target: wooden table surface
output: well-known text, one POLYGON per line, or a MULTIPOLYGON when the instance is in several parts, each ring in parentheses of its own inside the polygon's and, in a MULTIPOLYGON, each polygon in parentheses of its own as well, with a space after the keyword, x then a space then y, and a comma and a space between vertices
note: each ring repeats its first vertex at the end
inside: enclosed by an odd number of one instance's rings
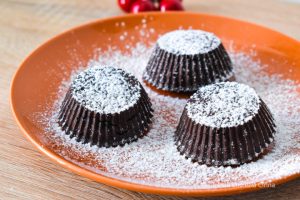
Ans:
MULTIPOLYGON (((27 141, 17 126, 11 114, 9 103, 9 89, 11 77, 24 57, 47 39, 71 27, 94 19, 123 14, 118 8, 115 0, 0 0, 0 199, 119 199, 185 199, 178 197, 171 197, 143 194, 110 187, 79 176, 59 166, 43 155, 27 141)), ((270 27, 300 40, 300 5, 299 0, 280 0, 266 1, 254 0, 249 1, 233 0, 184 0, 185 10, 223 15, 250 21, 270 27)), ((273 188, 256 192, 227 197, 223 199, 300 199, 300 179, 273 188)))

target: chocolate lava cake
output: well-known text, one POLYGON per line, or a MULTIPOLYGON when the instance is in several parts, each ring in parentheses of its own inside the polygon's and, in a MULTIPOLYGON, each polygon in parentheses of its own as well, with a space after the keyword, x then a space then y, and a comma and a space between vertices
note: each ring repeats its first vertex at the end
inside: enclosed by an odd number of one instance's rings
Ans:
POLYGON ((174 92, 194 92, 201 86, 224 81, 230 80, 234 78, 233 74, 232 63, 229 56, 226 51, 219 38, 212 33, 199 30, 178 30, 169 32, 158 39, 143 75, 143 79, 151 85, 158 89, 174 92))
POLYGON ((59 123, 62 128, 71 138, 75 137, 77 142, 88 143, 102 147, 113 147, 126 144, 136 140, 144 136, 148 129, 151 122, 152 114, 151 102, 145 90, 135 77, 121 69, 111 67, 93 66, 78 74, 73 81, 62 104, 59 116, 59 123))
POLYGON ((259 157, 273 140, 276 128, 271 112, 263 101, 256 93, 253 89, 246 85, 234 82, 222 82, 202 87, 195 93, 191 97, 188 101, 185 107, 175 134, 175 139, 178 151, 182 154, 196 162, 210 166, 215 166, 240 165, 254 160, 259 157))

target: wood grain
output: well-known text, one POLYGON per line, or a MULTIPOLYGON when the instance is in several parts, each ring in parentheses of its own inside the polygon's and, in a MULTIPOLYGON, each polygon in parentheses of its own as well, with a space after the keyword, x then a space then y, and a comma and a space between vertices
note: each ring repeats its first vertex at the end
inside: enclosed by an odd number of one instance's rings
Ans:
MULTIPOLYGON (((109 0, 0 0, 0 7, 0 132, 0 199, 119 199, 183 199, 185 198, 150 195, 113 188, 87 179, 74 174, 53 163, 30 144, 21 133, 13 119, 9 105, 9 88, 12 75, 24 57, 45 40, 71 27, 90 20, 109 16, 123 14, 117 7, 116 1, 109 0)), ((270 27, 300 40, 300 4, 295 1, 271 0, 263 1, 255 0, 251 1, 231 0, 184 0, 186 10, 224 15, 247 20, 270 27)), ((257 192, 221 198, 228 199, 300 199, 300 180, 296 180, 275 188, 257 192)))

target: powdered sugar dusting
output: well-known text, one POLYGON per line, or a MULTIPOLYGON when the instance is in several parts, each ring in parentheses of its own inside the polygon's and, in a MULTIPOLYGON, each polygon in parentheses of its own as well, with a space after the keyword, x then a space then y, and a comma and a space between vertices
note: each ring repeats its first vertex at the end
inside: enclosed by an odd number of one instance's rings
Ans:
POLYGON ((134 105, 140 97, 140 85, 134 76, 127 74, 123 70, 95 63, 91 63, 89 67, 85 70, 78 74, 71 84, 71 90, 74 98, 84 106, 92 111, 103 113, 114 113, 123 111, 134 105))
POLYGON ((260 100, 254 89, 244 84, 233 82, 224 82, 202 87, 193 95, 187 104, 187 108, 188 116, 196 123, 212 127, 232 127, 236 126, 241 125, 250 120, 258 113, 260 100))
MULTIPOLYGON (((59 106, 67 88, 62 91, 55 107, 50 121, 48 133, 49 141, 54 142, 53 147, 59 155, 83 167, 103 175, 136 183, 167 188, 204 189, 238 186, 274 179, 300 172, 300 138, 299 134, 300 126, 300 111, 299 84, 293 81, 281 79, 280 75, 267 75, 264 71, 265 66, 244 53, 231 53, 231 58, 234 63, 234 68, 237 81, 248 84, 256 90, 258 94, 267 104, 274 116, 277 123, 278 131, 275 136, 275 143, 273 149, 261 159, 255 162, 243 165, 237 168, 227 167, 209 167, 191 162, 179 154, 174 144, 173 135, 187 99, 180 99, 161 95, 153 91, 142 83, 152 101, 154 111, 153 124, 148 134, 144 138, 123 147, 109 148, 103 148, 91 147, 87 144, 81 144, 65 135, 56 123, 59 106)), ((132 55, 124 54, 118 51, 110 51, 102 54, 98 61, 90 61, 102 64, 109 64, 115 66, 120 66, 131 72, 141 81, 143 71, 147 62, 152 50, 139 43, 132 51, 132 55)), ((49 117, 44 119, 49 123, 49 117)))
POLYGON ((159 38, 157 43, 159 47, 171 53, 175 54, 184 55, 188 55, 201 54, 209 52, 215 49, 219 46, 221 42, 219 38, 214 35, 213 33, 207 32, 200 30, 178 30, 167 33, 159 38))

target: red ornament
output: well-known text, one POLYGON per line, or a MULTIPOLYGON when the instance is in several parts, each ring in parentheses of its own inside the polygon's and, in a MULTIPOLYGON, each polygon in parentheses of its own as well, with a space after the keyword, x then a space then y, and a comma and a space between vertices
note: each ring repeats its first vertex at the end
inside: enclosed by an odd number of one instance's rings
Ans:
POLYGON ((162 11, 162 12, 174 10, 175 11, 180 11, 184 10, 183 6, 182 5, 181 0, 162 0, 160 3, 160 11, 162 11))
POLYGON ((136 0, 118 0, 119 7, 124 11, 128 13, 130 12, 132 5, 136 0))
POLYGON ((137 1, 133 3, 131 7, 131 11, 132 13, 136 13, 148 11, 152 11, 155 10, 155 7, 151 0, 137 0, 137 1))
POLYGON ((160 9, 160 1, 162 0, 152 0, 152 1, 154 8, 155 11, 159 11, 160 9))

